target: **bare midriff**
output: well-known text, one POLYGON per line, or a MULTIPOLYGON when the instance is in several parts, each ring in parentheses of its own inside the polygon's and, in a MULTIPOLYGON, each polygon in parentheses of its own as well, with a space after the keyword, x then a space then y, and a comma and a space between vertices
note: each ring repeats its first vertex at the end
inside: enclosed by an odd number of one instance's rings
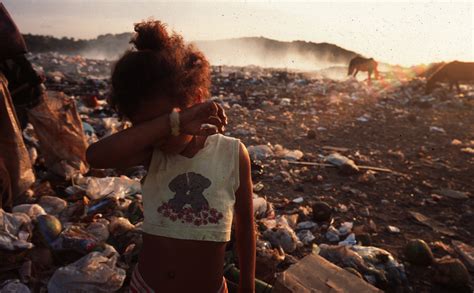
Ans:
POLYGON ((226 242, 219 242, 175 239, 143 233, 143 246, 139 258, 139 271, 147 285, 153 288, 157 293, 166 292, 217 292, 222 283, 223 273, 224 257, 226 242))

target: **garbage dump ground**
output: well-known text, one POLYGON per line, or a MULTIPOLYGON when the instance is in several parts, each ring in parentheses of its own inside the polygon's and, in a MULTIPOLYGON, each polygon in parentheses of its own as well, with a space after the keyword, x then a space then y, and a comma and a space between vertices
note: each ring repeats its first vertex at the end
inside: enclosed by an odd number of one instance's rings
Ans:
MULTIPOLYGON (((463 85, 461 94, 448 91, 446 85, 426 96, 424 79, 408 78, 402 75, 381 73, 381 78, 370 83, 351 79, 336 81, 306 74, 254 67, 213 67, 212 99, 224 105, 230 121, 226 134, 240 138, 248 147, 252 160, 257 234, 257 278, 269 284, 276 284, 274 292, 288 285, 281 280, 282 271, 298 280, 297 273, 312 271, 306 267, 317 261, 317 271, 344 269, 385 292, 473 292, 474 270, 474 86, 463 85), (311 254, 319 254, 317 258, 300 260, 311 254), (319 256, 340 268, 329 267, 319 256), (300 262, 299 266, 291 271, 292 265, 300 262)), ((35 164, 37 181, 20 205, 15 207, 12 214, 0 211, 1 292, 60 292, 65 288, 93 292, 126 292, 131 272, 136 262, 141 243, 140 228, 143 217, 139 182, 147 173, 140 167, 124 170, 90 170, 82 176, 52 169, 46 163, 33 126, 24 131, 25 140, 35 164)), ((61 91, 74 100, 82 122, 83 130, 89 143, 128 126, 105 104, 111 63, 49 53, 30 56, 31 61, 46 73, 48 91, 61 91)), ((327 286, 344 290, 344 284, 329 280, 327 286)), ((230 252, 229 263, 235 262, 230 252)), ((313 285, 319 282, 315 274, 313 285)))

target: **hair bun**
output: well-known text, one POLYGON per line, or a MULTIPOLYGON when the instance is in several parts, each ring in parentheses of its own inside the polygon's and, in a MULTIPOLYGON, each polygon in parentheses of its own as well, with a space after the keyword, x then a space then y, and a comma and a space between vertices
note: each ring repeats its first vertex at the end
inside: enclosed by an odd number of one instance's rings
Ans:
POLYGON ((166 29, 166 27, 162 22, 153 20, 149 20, 136 24, 134 29, 136 33, 131 41, 133 43, 137 50, 148 50, 159 51, 168 46, 170 42, 170 38, 166 29))

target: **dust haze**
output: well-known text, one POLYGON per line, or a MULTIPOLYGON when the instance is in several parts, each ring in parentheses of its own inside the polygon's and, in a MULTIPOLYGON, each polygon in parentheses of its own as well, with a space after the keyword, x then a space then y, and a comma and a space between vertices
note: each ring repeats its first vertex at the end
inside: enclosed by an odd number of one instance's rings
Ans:
MULTIPOLYGON (((217 66, 221 65, 228 66, 256 66, 260 67, 309 72, 333 79, 345 79, 347 74, 347 64, 357 53, 342 48, 332 44, 307 42, 301 41, 285 42, 259 37, 242 38, 210 41, 196 41, 191 43, 204 53, 212 65, 217 66)), ((109 35, 100 37, 96 40, 93 40, 76 53, 90 59, 116 60, 127 50, 131 49, 128 36, 122 35, 118 38, 109 35)))
POLYGON ((330 62, 328 56, 316 56, 310 52, 302 53, 296 48, 290 48, 282 50, 273 50, 266 48, 261 42, 255 41, 251 42, 247 41, 237 41, 229 43, 223 42, 200 42, 195 44, 203 51, 213 65, 251 66, 252 65, 269 68, 285 68, 309 71, 324 69, 336 65, 347 65, 342 62, 338 64, 330 62))

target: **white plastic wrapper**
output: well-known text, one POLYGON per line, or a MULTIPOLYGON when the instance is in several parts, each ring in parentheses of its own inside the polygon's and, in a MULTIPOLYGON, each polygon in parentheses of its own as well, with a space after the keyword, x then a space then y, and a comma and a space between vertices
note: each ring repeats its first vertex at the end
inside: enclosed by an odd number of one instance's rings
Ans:
POLYGON ((22 204, 16 206, 12 208, 13 213, 24 213, 28 215, 32 220, 35 220, 38 216, 47 214, 46 213, 45 211, 40 205, 36 204, 22 204))
POLYGON ((101 252, 91 252, 77 261, 61 268, 57 269, 51 278, 48 284, 48 292, 53 293, 60 293, 64 292, 77 293, 104 292, 114 292, 121 288, 126 276, 125 270, 117 267, 116 264, 119 255, 115 249, 107 244, 105 250, 101 252))
POLYGON ((28 249, 33 247, 33 244, 28 241, 30 235, 32 230, 31 219, 27 214, 23 213, 8 213, 1 209, 0 210, 0 248, 12 251, 18 249, 28 249))
POLYGON ((117 198, 123 198, 128 195, 136 194, 141 192, 141 183, 137 180, 128 178, 127 176, 98 178, 94 177, 87 177, 77 176, 74 181, 75 181, 76 187, 85 191, 88 197, 94 200, 109 196, 117 198))

